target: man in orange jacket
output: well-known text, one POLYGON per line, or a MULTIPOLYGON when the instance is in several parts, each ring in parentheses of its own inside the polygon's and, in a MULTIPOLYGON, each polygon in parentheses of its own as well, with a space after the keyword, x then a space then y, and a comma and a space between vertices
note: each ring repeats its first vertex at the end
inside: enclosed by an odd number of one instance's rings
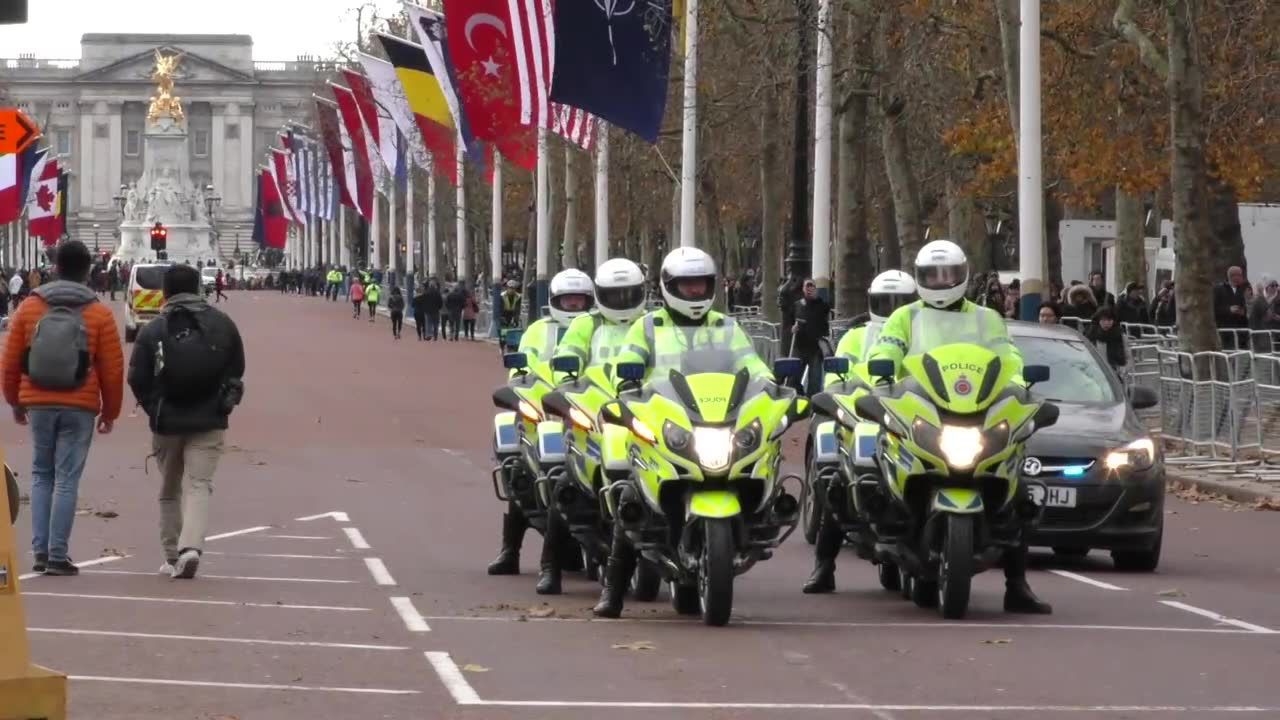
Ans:
POLYGON ((86 462, 96 418, 98 433, 109 434, 121 410, 123 391, 123 358, 119 332, 110 308, 98 302, 94 291, 86 285, 92 259, 87 247, 79 241, 69 241, 59 246, 55 263, 56 280, 35 288, 13 315, 3 356, 2 387, 17 424, 31 426, 33 449, 31 500, 34 570, 49 575, 70 576, 80 572, 67 554, 76 509, 79 483, 86 462))

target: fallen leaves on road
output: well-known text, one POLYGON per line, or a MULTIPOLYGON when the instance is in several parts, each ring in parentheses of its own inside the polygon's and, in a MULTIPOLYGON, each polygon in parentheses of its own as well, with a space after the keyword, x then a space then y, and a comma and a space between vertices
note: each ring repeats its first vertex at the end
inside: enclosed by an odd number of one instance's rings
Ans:
POLYGON ((621 643, 611 645, 611 649, 635 651, 651 651, 656 650, 656 646, 650 641, 642 640, 629 643, 621 643))
POLYGON ((106 547, 100 553, 100 557, 127 557, 126 553, 118 549, 111 547, 106 547))
POLYGON ((529 617, 538 618, 549 618, 556 615, 556 608, 544 605, 539 607, 530 608, 527 613, 529 617))
POLYGON ((488 672, 489 668, 476 664, 466 664, 461 667, 461 670, 465 672, 480 673, 488 672))
POLYGON ((1158 591, 1157 595, 1161 597, 1178 598, 1185 597, 1188 595, 1179 589, 1174 588, 1158 591))
POLYGON ((1012 640, 1008 638, 998 638, 996 639, 987 639, 982 641, 982 644, 989 645, 1007 645, 1011 644, 1012 640))
POLYGON ((92 512, 95 517, 107 519, 111 519, 119 517, 119 515, 116 511, 110 510, 100 510, 92 512))
POLYGON ((1269 498, 1259 498, 1253 505, 1254 510, 1267 511, 1280 511, 1280 501, 1269 498))

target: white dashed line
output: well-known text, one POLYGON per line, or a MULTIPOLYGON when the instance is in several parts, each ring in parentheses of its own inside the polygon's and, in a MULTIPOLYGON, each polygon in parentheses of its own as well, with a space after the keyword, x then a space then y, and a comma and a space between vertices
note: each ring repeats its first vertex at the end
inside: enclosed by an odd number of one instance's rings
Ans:
POLYGON ((310 521, 325 518, 331 518, 338 522, 345 523, 350 521, 348 514, 345 512, 335 511, 333 512, 322 513, 314 515, 296 518, 295 521, 310 521))
POLYGON ((408 690, 365 688, 352 688, 274 684, 237 683, 205 681, 97 676, 70 676, 68 679, 74 682, 95 682, 192 687, 201 687, 235 689, 322 692, 362 694, 409 695, 420 694, 419 690, 408 690))
POLYGON ((327 540, 332 538, 329 536, 291 535, 266 535, 265 538, 276 539, 305 540, 327 540))
MULTIPOLYGON (((303 583, 346 584, 352 584, 357 581, 350 580, 285 577, 230 576, 207 574, 201 574, 199 578, 210 579, 220 579, 254 581, 294 582, 303 583)), ((104 574, 150 576, 156 576, 155 572, 135 571, 121 571, 101 570, 99 571, 90 571, 85 574, 104 574)))
POLYGON ((259 603, 223 600, 212 600, 135 596, 46 592, 33 592, 23 590, 25 596, 60 597, 82 599, 92 599, 179 604, 289 609, 302 610, 353 612, 369 612, 370 608, 345 606, 310 605, 268 603, 259 603))
POLYGON ((392 586, 397 584, 380 558, 365 558, 364 561, 375 582, 379 585, 386 586, 392 586))
POLYGON ((476 705, 483 704, 478 694, 471 686, 448 652, 435 652, 427 651, 425 656, 456 703, 460 705, 476 705))
POLYGON ((365 539, 359 529, 352 527, 343 527, 342 529, 345 534, 354 548, 360 550, 367 550, 371 547, 365 539))
POLYGON ((301 559, 332 560, 341 560, 350 559, 350 556, 336 555, 281 554, 261 553, 221 552, 206 551, 203 555, 213 555, 230 557, 249 558, 301 559))
POLYGON ((409 597, 391 597, 390 601, 393 606, 410 632, 429 632, 430 628, 428 624, 417 610, 409 597))
POLYGON ((1260 634, 1277 634, 1276 630, 1228 617, 1215 612, 1180 602, 1175 601, 1161 600, 1161 604, 1201 616, 1222 624, 1229 625, 1260 634))
POLYGON ((1123 587, 1097 580, 1080 574, 1058 569, 1052 569, 1047 572, 1069 579, 1103 589, 1111 591, 1127 591, 1128 589, 1123 587))
POLYGON ((400 651, 410 649, 403 646, 396 646, 372 644, 336 643, 301 641, 292 641, 244 638, 130 632, 59 628, 42 628, 32 627, 27 630, 34 633, 60 634, 86 636, 126 637, 133 638, 193 641, 239 644, 349 649, 392 651, 400 651))
POLYGON ((221 539, 249 534, 271 529, 271 526, 260 526, 238 530, 205 537, 206 542, 221 539))

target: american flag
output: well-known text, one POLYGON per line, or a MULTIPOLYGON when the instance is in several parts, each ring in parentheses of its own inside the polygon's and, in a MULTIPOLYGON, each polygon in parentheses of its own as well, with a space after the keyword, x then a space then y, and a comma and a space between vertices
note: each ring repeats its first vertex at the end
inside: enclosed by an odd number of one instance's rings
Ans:
POLYGON ((593 147, 597 132, 604 125, 595 116, 578 108, 556 103, 551 103, 552 119, 551 131, 589 152, 593 147))
POLYGON ((549 100, 550 89, 554 66, 555 37, 552 0, 509 0, 513 30, 513 40, 516 51, 516 63, 520 89, 521 119, 523 124, 552 129, 552 109, 549 100))

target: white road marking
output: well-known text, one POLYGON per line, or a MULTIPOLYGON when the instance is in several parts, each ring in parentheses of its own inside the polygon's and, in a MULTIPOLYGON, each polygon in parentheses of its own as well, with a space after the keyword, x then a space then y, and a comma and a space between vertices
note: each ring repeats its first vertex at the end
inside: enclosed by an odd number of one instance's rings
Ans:
POLYGON ((397 585, 381 558, 365 558, 364 561, 369 571, 378 585, 387 586, 397 585))
MULTIPOLYGON (((105 564, 123 559, 129 557, 128 555, 118 556, 115 555, 111 556, 106 556, 76 563, 77 567, 82 568, 105 564)), ((27 580, 42 576, 44 573, 27 573, 18 576, 18 580, 27 580)), ((152 573, 142 573, 146 575, 152 573)))
MULTIPOLYGON (((1254 631, 1218 628, 1194 628, 1147 626, 1010 623, 887 622, 789 621, 755 621, 734 619, 733 625, 761 627, 784 627, 848 629, 869 628, 921 629, 938 630, 996 629, 1094 631, 1166 632, 1173 633, 1249 635, 1260 634, 1254 631)), ((689 624, 690 620, 678 618, 627 618, 608 620, 589 618, 567 618, 559 617, 541 618, 525 616, 524 620, 516 616, 457 616, 439 615, 422 617, 431 622, 465 621, 539 623, 587 623, 620 624, 642 623, 689 624)))
POLYGON ((98 682, 193 687, 203 687, 237 689, 295 691, 395 695, 409 695, 420 694, 419 690, 407 690, 368 688, 351 688, 295 685, 241 683, 145 678, 134 678, 99 676, 69 676, 68 680, 82 682, 98 682))
POLYGON ((295 521, 310 521, 325 518, 331 518, 338 522, 346 523, 350 521, 347 513, 340 511, 334 511, 332 512, 324 513, 308 516, 296 518, 295 521))
POLYGON ((228 638, 224 637, 147 633, 60 628, 42 628, 32 627, 27 630, 33 633, 63 634, 70 635, 122 637, 153 639, 193 641, 239 644, 348 649, 391 651, 408 651, 409 647, 372 644, 362 644, 275 640, 248 638, 228 638))
POLYGON ((352 527, 343 527, 342 529, 345 534, 354 548, 360 550, 370 549, 370 546, 363 536, 359 529, 352 527))
POLYGON ((1064 570, 1056 569, 1052 569, 1047 572, 1069 579, 1103 589, 1113 591, 1127 591, 1127 588, 1122 587, 1101 581, 1082 575, 1064 570))
POLYGON ((246 607, 353 612, 368 612, 371 608, 344 606, 308 605, 246 602, 236 601, 134 596, 45 592, 34 592, 24 591, 22 595, 29 596, 58 597, 144 602, 246 607))
POLYGON ((329 536, 319 536, 297 535, 266 535, 265 538, 276 539, 307 540, 327 540, 332 538, 329 536))
POLYGON ((211 551, 206 551, 203 555, 215 555, 231 557, 252 558, 306 559, 329 560, 341 560, 350 559, 350 556, 336 555, 281 554, 263 553, 215 552, 211 551))
POLYGON ((460 700, 455 693, 455 700, 460 705, 514 707, 550 707, 573 708, 751 710, 820 710, 904 712, 1007 713, 1102 713, 1113 714, 1136 713, 1185 713, 1193 715, 1232 713, 1272 714, 1280 711, 1280 706, 1207 706, 1089 705, 944 705, 896 704, 816 703, 686 702, 636 701, 632 702, 540 700, 522 701, 460 700))
POLYGON ((249 534, 271 529, 271 526, 260 526, 208 536, 205 538, 206 542, 216 540, 243 535, 249 534))
POLYGON ((1218 613, 1184 603, 1175 601, 1162 600, 1161 603, 1172 608, 1178 609, 1211 619, 1218 623, 1230 625, 1258 634, 1277 634, 1277 631, 1272 629, 1224 616, 1218 613))
MULTIPOLYGON (((351 580, 324 579, 285 577, 227 576, 223 575, 202 574, 198 577, 209 579, 223 579, 257 581, 267 581, 313 583, 344 584, 352 584, 357 581, 351 580)), ((89 574, 105 574, 128 575, 155 576, 155 572, 135 571, 122 571, 100 570, 98 571, 89 571, 89 574)))
POLYGON ((456 703, 460 705, 470 705, 489 704, 482 701, 451 657, 448 652, 427 652, 423 653, 456 703))
POLYGON ((417 610, 409 597, 391 597, 390 601, 410 632, 429 632, 430 629, 428 624, 417 610))

